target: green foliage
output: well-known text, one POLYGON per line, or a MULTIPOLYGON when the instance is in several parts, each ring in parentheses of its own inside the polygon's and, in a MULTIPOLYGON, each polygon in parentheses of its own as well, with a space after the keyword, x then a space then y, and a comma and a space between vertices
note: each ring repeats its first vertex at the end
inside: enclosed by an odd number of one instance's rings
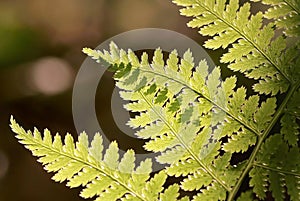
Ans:
POLYGON ((272 195, 278 200, 284 200, 285 193, 289 194, 291 200, 298 200, 300 197, 300 190, 299 192, 300 184, 300 152, 299 147, 289 147, 287 143, 284 142, 281 134, 275 134, 267 139, 266 141, 262 146, 257 156, 253 167, 249 174, 251 175, 250 185, 254 186, 253 190, 260 199, 265 198, 268 185, 267 182, 270 182, 269 190, 272 191, 272 195))
POLYGON ((293 146, 298 146, 299 138, 299 126, 297 122, 297 119, 299 119, 300 113, 300 107, 299 109, 300 101, 300 90, 296 91, 291 99, 287 105, 285 112, 280 122, 282 127, 280 132, 283 136, 284 139, 290 146, 295 147, 293 146))
POLYGON ((297 51, 299 43, 294 46, 294 48, 286 49, 286 40, 283 36, 275 37, 274 24, 270 23, 263 25, 263 17, 270 18, 276 18, 276 25, 287 29, 289 33, 299 34, 299 1, 280 1, 276 0, 272 1, 263 1, 263 3, 274 5, 265 15, 259 12, 252 16, 250 10, 251 4, 249 3, 239 6, 239 0, 231 0, 227 5, 225 0, 218 1, 206 0, 173 0, 177 5, 186 7, 180 10, 182 15, 195 18, 187 24, 193 28, 200 28, 199 33, 205 36, 210 36, 214 37, 205 42, 204 46, 209 49, 228 48, 228 52, 223 55, 220 61, 224 63, 228 63, 228 68, 234 71, 242 72, 245 76, 260 81, 252 86, 255 91, 261 94, 270 94, 274 95, 288 91, 289 82, 295 80, 299 80, 299 72, 295 69, 299 63, 299 57, 297 57, 297 51), (290 22, 290 24, 285 24, 285 20, 290 22), (285 18, 283 22, 279 16, 285 18))
POLYGON ((277 0, 251 0, 254 2, 260 1, 264 4, 271 6, 265 13, 264 16, 268 19, 274 19, 276 24, 279 28, 284 28, 283 33, 288 36, 292 36, 299 37, 300 35, 300 23, 299 19, 300 9, 300 1, 298 0, 279 1, 277 0))
MULTIPOLYGON (((130 102, 124 106, 129 111, 139 113, 128 121, 128 126, 139 129, 135 136, 145 140, 144 149, 158 154, 155 160, 168 166, 150 178, 151 162, 148 158, 135 169, 135 159, 133 150, 127 151, 119 161, 117 142, 112 142, 103 156, 102 137, 97 133, 89 148, 86 135, 81 133, 76 146, 70 134, 66 135, 64 146, 57 134, 52 143, 51 134, 46 129, 43 139, 37 130, 27 133, 11 119, 11 127, 21 142, 38 157, 48 171, 56 173, 52 179, 59 182, 67 180, 70 187, 76 187, 81 185, 85 187, 81 194, 84 198, 99 196, 96 200, 178 200, 180 195, 179 191, 196 191, 191 200, 230 200, 244 201, 266 199, 266 192, 270 192, 276 201, 288 199, 296 201, 300 198, 300 178, 299 121, 300 117, 299 42, 299 5, 298 1, 263 0, 262 3, 271 5, 267 12, 250 13, 251 3, 240 4, 238 0, 225 1, 203 0, 173 0, 177 5, 182 6, 181 14, 193 18, 187 26, 200 28, 199 34, 212 37, 205 42, 205 47, 211 49, 223 48, 228 50, 222 56, 220 61, 228 64, 229 69, 243 73, 247 78, 257 80, 253 87, 256 94, 250 96, 244 86, 239 86, 237 76, 228 77, 223 81, 221 77, 221 69, 217 66, 210 71, 205 59, 195 64, 192 51, 188 50, 180 57, 175 49, 165 61, 161 49, 156 49, 152 59, 144 52, 140 58, 131 50, 120 49, 112 42, 109 50, 102 51, 85 48, 84 52, 98 62, 104 61, 110 63, 121 98, 130 102), (247 175, 250 177, 249 188, 246 192, 238 192, 247 175), (179 177, 182 181, 168 186, 163 185, 168 177, 179 177), (251 153, 249 158, 234 163, 235 154, 251 153), (287 19, 287 23, 296 22, 295 26, 284 26, 281 21, 287 19), (263 23, 264 17, 275 21, 263 23)), ((188 196, 181 200, 190 200, 188 196)))
POLYGON ((73 137, 69 134, 66 135, 63 143, 60 135, 56 134, 53 140, 49 130, 44 130, 43 135, 35 128, 34 132, 26 131, 16 123, 12 116, 11 118, 11 128, 16 133, 20 143, 30 150, 34 156, 39 157, 38 162, 42 163, 46 171, 57 173, 51 178, 57 182, 62 182, 67 181, 67 185, 71 188, 81 186, 85 187, 81 192, 80 196, 85 198, 98 197, 94 200, 106 200, 108 201, 121 199, 122 200, 156 200, 160 199, 165 200, 172 198, 175 200, 178 196, 178 186, 170 187, 163 192, 162 186, 165 182, 166 178, 166 174, 162 171, 150 179, 150 174, 152 170, 152 163, 150 159, 141 162, 139 166, 135 167, 135 158, 133 150, 128 150, 119 161, 118 145, 115 141, 110 144, 104 155, 101 135, 96 133, 89 147, 88 137, 86 133, 81 133, 76 143, 74 142, 73 137))
MULTIPOLYGON (((220 68, 215 68, 212 72, 208 72, 208 66, 204 61, 200 61, 192 74, 191 68, 194 64, 189 49, 180 60, 174 50, 165 63, 163 60, 161 50, 157 49, 154 54, 153 62, 149 64, 147 53, 143 54, 141 62, 131 50, 126 51, 118 48, 115 44, 111 43, 109 52, 104 53, 97 51, 98 56, 90 48, 83 51, 89 55, 93 55, 96 60, 103 59, 113 64, 117 75, 121 73, 123 77, 115 77, 117 86, 122 90, 120 94, 123 99, 132 101, 124 107, 131 112, 140 112, 140 114, 129 121, 128 125, 134 128, 142 128, 136 134, 139 138, 150 139, 144 146, 146 150, 161 153, 157 158, 157 162, 170 164, 166 171, 169 176, 185 177, 181 183, 181 188, 186 191, 200 190, 201 193, 194 196, 193 200, 226 200, 226 191, 230 192, 236 183, 246 165, 243 163, 234 166, 230 165, 231 153, 247 151, 250 146, 255 144, 258 138, 265 134, 274 116, 276 107, 276 98, 270 98, 259 104, 259 96, 255 95, 246 98, 246 91, 244 87, 236 88, 236 77, 229 77, 224 82, 220 80, 220 68), (224 143, 219 142, 226 137, 228 141, 224 143), (226 152, 223 156, 218 150, 222 150, 226 152)), ((288 105, 298 105, 290 101, 288 105)), ((254 191, 259 196, 259 192, 255 191, 257 187, 255 185, 254 191)), ((261 180, 256 183, 262 184, 261 180)))

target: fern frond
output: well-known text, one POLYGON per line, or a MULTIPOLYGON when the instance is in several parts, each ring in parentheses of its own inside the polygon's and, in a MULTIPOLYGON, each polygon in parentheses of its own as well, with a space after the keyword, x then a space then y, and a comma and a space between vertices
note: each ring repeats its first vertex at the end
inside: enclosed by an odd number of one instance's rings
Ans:
POLYGON ((264 17, 268 19, 274 19, 277 27, 279 28, 283 28, 284 29, 284 33, 288 36, 296 37, 300 36, 300 1, 298 0, 284 0, 286 1, 280 0, 251 0, 254 2, 262 1, 260 2, 264 4, 271 6, 264 14, 264 17))
POLYGON ((248 190, 250 191, 243 192, 237 200, 238 201, 251 201, 249 200, 253 201, 257 201, 257 199, 254 199, 254 197, 252 191, 248 190))
POLYGON ((285 112, 280 121, 282 127, 280 132, 283 136, 284 139, 290 146, 295 147, 293 146, 298 146, 299 138, 299 125, 296 121, 300 119, 300 106, 299 108, 300 102, 300 92, 299 90, 295 92, 293 96, 288 103, 285 112))
MULTIPOLYGON (((206 116, 201 118, 204 123, 215 124, 212 119, 224 118, 227 114, 228 118, 225 121, 238 123, 245 126, 245 129, 257 134, 258 135, 262 132, 269 122, 276 107, 275 99, 269 99, 259 107, 259 96, 252 96, 246 99, 246 89, 242 87, 234 91, 236 87, 236 77, 227 78, 224 82, 220 82, 220 71, 217 67, 209 74, 207 64, 202 60, 192 73, 192 69, 195 65, 192 60, 190 51, 186 52, 184 57, 178 62, 176 50, 171 53, 165 67, 162 57, 162 53, 160 49, 156 50, 152 64, 148 63, 148 58, 147 54, 143 54, 141 63, 130 49, 127 55, 124 50, 118 48, 114 43, 111 43, 110 52, 103 53, 99 51, 96 60, 102 59, 114 65, 117 70, 116 75, 127 66, 131 69, 121 78, 115 78, 118 82, 115 84, 120 88, 126 91, 121 91, 121 97, 126 100, 130 100, 135 102, 126 105, 125 108, 131 111, 138 112, 148 111, 149 107, 149 101, 155 100, 152 104, 160 108, 167 102, 165 114, 173 115, 177 110, 181 110, 181 114, 177 116, 181 121, 185 121, 183 117, 193 116, 194 120, 199 120, 198 116, 208 113, 211 110, 217 108, 220 113, 214 112, 214 118, 206 116), (145 86, 148 89, 138 90, 145 86), (257 125, 257 121, 261 121, 261 125, 257 125), (199 114, 194 111, 199 110, 199 114), (157 64, 160 63, 159 68, 157 64), (268 114, 267 110, 270 110, 268 114)), ((146 126, 158 119, 151 113, 144 113, 129 122, 129 125, 133 127, 145 127, 151 129, 150 134, 142 130, 138 132, 139 136, 151 137, 152 132, 163 134, 159 132, 166 125, 157 123, 152 127, 146 126)), ((234 128, 232 132, 241 129, 237 126, 231 126, 227 127, 225 122, 224 129, 234 128)), ((92 56, 94 50, 87 50, 84 51, 92 56)), ((168 137, 169 141, 172 138, 168 137)))
POLYGON ((273 196, 277 200, 284 200, 287 193, 289 196, 291 201, 299 200, 300 194, 299 187, 300 189, 300 151, 299 147, 294 147, 290 148, 284 141, 281 134, 276 134, 269 137, 263 145, 258 154, 254 163, 254 167, 249 173, 251 178, 250 185, 253 186, 253 190, 260 199, 264 199, 266 195, 264 194, 267 190, 271 191, 273 196))
MULTIPOLYGON (((147 140, 143 147, 147 151, 157 153, 156 161, 168 167, 150 177, 152 162, 149 158, 143 161, 136 168, 135 155, 133 149, 120 156, 117 142, 111 142, 108 148, 104 148, 101 135, 96 133, 90 145, 86 133, 80 134, 76 143, 69 133, 62 139, 58 134, 53 138, 47 128, 42 135, 37 129, 27 132, 11 117, 11 127, 19 141, 37 157, 47 171, 55 173, 52 179, 58 182, 65 182, 71 188, 83 186, 80 196, 97 200, 150 201, 159 200, 166 201, 179 200, 179 191, 197 191, 193 196, 192 200, 248 201, 266 198, 266 192, 270 192, 275 200, 300 200, 300 150, 299 146, 300 92, 300 65, 299 18, 300 4, 299 0, 251 0, 255 2, 259 1, 270 6, 266 13, 259 12, 251 14, 251 3, 240 4, 239 0, 172 0, 178 5, 183 7, 180 14, 194 18, 187 25, 199 29, 201 35, 212 37, 205 42, 205 47, 211 49, 229 49, 221 58, 221 63, 227 63, 230 70, 242 72, 247 78, 254 79, 256 83, 252 86, 255 92, 271 96, 248 95, 245 86, 237 87, 237 76, 227 77, 223 82, 220 67, 209 68, 205 60, 195 64, 192 51, 188 50, 181 56, 175 50, 170 53, 166 61, 161 48, 156 49, 151 62, 145 52, 139 59, 132 50, 124 51, 111 42, 109 51, 101 51, 84 48, 83 51, 99 63, 104 61, 110 64, 122 98, 130 102, 123 107, 137 114, 128 121, 127 125, 138 130, 135 134, 140 138, 147 140), (235 153, 252 152, 248 159, 235 162, 235 153), (165 182, 169 176, 182 177, 181 181, 166 187, 165 182), (242 184, 249 175, 249 188, 238 196, 242 184), (278 93, 286 93, 284 97, 278 93)), ((190 200, 187 196, 180 199, 184 201, 190 200)))
MULTIPOLYGON (((286 61, 291 55, 286 47, 286 40, 282 37, 275 37, 275 33, 273 29, 273 24, 262 25, 263 15, 260 11, 256 15, 251 15, 250 10, 250 3, 246 3, 240 7, 238 0, 227 1, 203 0, 172 0, 176 4, 185 7, 180 10, 182 15, 195 18, 187 24, 193 28, 200 28, 199 33, 205 36, 209 36, 214 37, 205 42, 204 46, 210 49, 229 48, 228 52, 221 57, 221 62, 225 63, 229 63, 228 68, 234 71, 240 71, 247 77, 259 81, 252 88, 261 94, 268 94, 277 95, 275 94, 286 92, 293 80, 300 78, 293 73, 286 71, 288 65, 286 61)), ((292 57, 294 60, 298 59, 298 52, 294 52, 292 57)), ((300 20, 296 18, 298 24, 300 20)))
POLYGON ((223 169, 216 166, 225 156, 220 156, 220 148, 230 153, 247 151, 250 146, 255 144, 257 138, 266 128, 271 120, 276 108, 276 98, 269 98, 259 106, 259 96, 252 96, 246 99, 246 89, 242 87, 236 90, 236 77, 231 77, 222 82, 220 78, 220 71, 217 67, 210 73, 207 65, 203 60, 195 67, 191 54, 188 50, 180 61, 175 50, 170 54, 166 64, 163 60, 161 49, 156 49, 152 63, 148 63, 148 56, 144 53, 140 62, 130 49, 127 54, 124 50, 118 48, 115 44, 111 43, 109 52, 103 52, 85 49, 85 53, 93 56, 96 51, 99 56, 93 59, 98 60, 102 59, 112 64, 117 74, 129 68, 121 77, 114 77, 117 81, 116 85, 122 90, 120 94, 123 99, 132 101, 124 107, 130 111, 141 113, 129 121, 128 125, 134 128, 141 128, 135 135, 145 139, 151 139, 144 146, 145 150, 162 153, 157 157, 157 162, 171 164, 165 171, 171 176, 188 176, 181 184, 181 189, 188 190, 200 189, 208 195, 211 189, 222 189, 219 199, 223 200, 226 193, 235 184, 244 165, 240 164, 235 167, 230 166, 229 161, 223 163, 223 169), (221 144, 221 139, 228 136, 228 142, 221 144), (189 166, 190 170, 185 169, 185 165, 189 166), (226 171, 227 177, 223 177, 226 171), (195 68, 195 71, 190 70, 195 68))
POLYGON ((53 141, 49 130, 45 130, 42 136, 38 130, 34 128, 34 132, 26 131, 16 123, 12 116, 11 118, 11 128, 16 133, 16 137, 25 147, 31 151, 33 155, 39 158, 38 161, 43 164, 44 168, 49 172, 55 172, 55 175, 51 178, 57 182, 62 182, 67 181, 67 185, 71 188, 82 186, 85 188, 81 191, 80 197, 89 198, 96 197, 96 200, 105 200, 109 201, 116 200, 147 200, 155 201, 159 199, 166 200, 176 200, 179 195, 177 186, 170 187, 164 191, 163 185, 167 177, 164 171, 161 171, 152 178, 149 177, 152 170, 152 163, 150 159, 141 162, 139 166, 135 167, 135 158, 133 150, 128 150, 119 161, 119 149, 116 142, 112 142, 103 154, 104 149, 101 135, 97 133, 89 146, 88 137, 84 132, 80 134, 76 143, 71 135, 67 134, 64 139, 64 144, 62 141, 60 135, 56 134, 53 141))

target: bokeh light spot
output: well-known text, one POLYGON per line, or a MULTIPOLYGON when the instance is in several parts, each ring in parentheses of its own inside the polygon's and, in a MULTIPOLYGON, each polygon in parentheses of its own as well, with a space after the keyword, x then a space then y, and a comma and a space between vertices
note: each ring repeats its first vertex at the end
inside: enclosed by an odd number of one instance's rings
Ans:
POLYGON ((48 95, 54 95, 62 92, 70 88, 72 85, 74 77, 74 72, 70 65, 64 60, 59 58, 51 57, 46 57, 48 58, 43 58, 34 63, 30 71, 29 82, 31 87, 33 91, 42 93, 48 95))

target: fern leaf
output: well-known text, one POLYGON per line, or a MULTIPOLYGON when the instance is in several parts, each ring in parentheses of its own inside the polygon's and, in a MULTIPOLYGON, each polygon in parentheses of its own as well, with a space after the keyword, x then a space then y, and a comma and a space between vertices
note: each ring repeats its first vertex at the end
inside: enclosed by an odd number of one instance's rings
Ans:
POLYGON ((299 188, 300 180, 300 151, 299 147, 289 148, 285 142, 280 134, 276 134, 269 137, 264 144, 260 150, 259 154, 258 154, 253 168, 250 172, 251 179, 250 184, 257 195, 261 199, 265 198, 265 192, 270 189, 275 200, 285 200, 286 193, 290 196, 290 200, 298 200, 300 196, 299 188))
POLYGON ((102 161, 102 156, 103 158, 102 153, 104 148, 102 142, 103 144, 103 140, 99 133, 96 133, 91 143, 91 147, 89 149, 89 154, 88 158, 89 160, 94 162, 101 161, 102 161))
POLYGON ((214 183, 211 184, 213 185, 208 186, 207 189, 203 190, 199 190, 202 192, 197 194, 197 195, 193 197, 193 201, 204 201, 221 200, 225 200, 226 198, 226 194, 222 189, 222 188, 214 183))
POLYGON ((109 145, 109 147, 106 151, 105 155, 104 156, 104 160, 105 164, 109 166, 112 170, 116 170, 117 167, 119 163, 118 161, 119 157, 118 151, 119 151, 117 143, 115 141, 113 142, 109 145))
POLYGON ((250 186, 254 186, 253 189, 253 190, 260 199, 264 199, 266 195, 265 196, 265 192, 267 192, 267 185, 268 185, 266 180, 262 180, 262 178, 267 178, 267 172, 263 171, 259 169, 255 169, 255 168, 251 170, 249 174, 251 178, 250 183, 249 181, 250 186))
MULTIPOLYGON (((149 158, 143 161, 136 168, 134 150, 128 150, 125 154, 120 155, 117 142, 111 142, 108 148, 104 150, 101 134, 96 134, 90 145, 86 133, 81 133, 76 143, 69 133, 62 140, 60 135, 56 134, 53 140, 49 130, 45 130, 43 135, 36 129, 27 132, 11 117, 11 127, 19 141, 36 156, 48 172, 54 172, 52 179, 58 182, 67 181, 67 186, 72 188, 82 186, 81 197, 99 200, 150 200, 179 200, 180 195, 178 190, 189 191, 198 191, 192 200, 234 200, 243 181, 249 173, 251 189, 240 194, 237 201, 261 199, 265 199, 268 190, 275 200, 300 200, 300 159, 299 138, 300 98, 299 87, 300 83, 299 30, 299 0, 260 0, 264 4, 269 5, 269 9, 264 13, 251 14, 251 2, 242 4, 237 0, 226 1, 204 0, 173 0, 177 5, 182 6, 181 14, 193 18, 187 26, 200 29, 198 33, 210 37, 203 46, 210 49, 227 49, 220 62, 228 64, 229 69, 243 73, 247 78, 254 79, 256 83, 252 87, 255 92, 271 96, 264 96, 262 101, 258 95, 248 96, 246 87, 237 87, 235 75, 222 80, 220 67, 215 67, 211 72, 205 60, 195 63, 192 52, 188 49, 181 57, 176 50, 172 51, 166 61, 160 48, 156 49, 151 63, 147 54, 143 53, 140 59, 132 50, 124 51, 111 42, 109 51, 102 51, 83 48, 84 52, 97 62, 109 62, 117 85, 121 89, 120 96, 129 103, 124 106, 127 110, 139 113, 127 123, 131 128, 140 128, 136 133, 137 137, 148 140, 144 146, 145 150, 160 154, 155 158, 159 163, 169 165, 165 169, 150 177, 152 162, 149 158), (255 147, 249 159, 233 165, 232 156, 236 153, 250 151, 248 147, 255 147), (164 189, 167 176, 183 177, 181 181, 164 189), (280 133, 276 133, 276 127, 279 120, 281 126, 280 133), (282 102, 278 94, 288 92, 282 102), (273 21, 263 21, 265 17, 273 21)), ((190 197, 182 197, 180 200, 188 201, 190 197)))
POLYGON ((238 197, 237 201, 249 201, 249 200, 253 201, 257 201, 257 199, 254 199, 252 191, 245 191, 247 192, 243 192, 239 198, 238 197))
POLYGON ((186 176, 191 173, 195 173, 199 168, 199 163, 198 165, 197 161, 190 159, 183 161, 179 161, 175 163, 171 166, 167 168, 168 175, 177 177, 182 176, 186 176))
MULTIPOLYGON (((276 98, 268 98, 261 104, 258 95, 247 97, 245 87, 236 88, 236 77, 231 77, 222 82, 220 78, 220 68, 215 68, 212 72, 208 72, 208 67, 204 60, 197 65, 194 64, 192 54, 188 49, 182 59, 178 59, 177 51, 173 50, 165 63, 160 48, 155 51, 153 61, 149 64, 146 52, 139 61, 132 51, 128 50, 127 54, 113 43, 110 44, 110 52, 103 52, 97 51, 99 57, 93 59, 110 62, 116 72, 123 71, 124 66, 130 66, 130 70, 120 77, 115 77, 116 84, 121 90, 121 97, 132 102, 124 108, 141 113, 128 121, 128 125, 134 128, 142 128, 135 134, 144 139, 151 139, 144 146, 145 150, 161 153, 156 159, 161 163, 171 164, 165 171, 170 176, 185 176, 180 186, 183 190, 189 191, 198 189, 202 192, 193 199, 213 199, 224 200, 227 192, 231 192, 231 188, 235 185, 243 171, 246 163, 242 163, 232 167, 228 160, 224 160, 225 156, 220 155, 220 149, 228 153, 243 152, 247 151, 250 146, 255 145, 257 138, 269 131, 269 126, 275 115, 276 103, 276 98), (213 197, 213 190, 218 191, 220 196, 213 197), (220 143, 224 137, 228 138, 225 142, 220 143), (219 168, 218 163, 223 164, 224 168, 219 168), (190 170, 185 169, 188 165, 190 170)), ((263 198, 269 184, 260 181, 259 177, 250 172, 253 177, 250 183, 258 197, 263 198)), ((265 76, 265 81, 274 74, 278 78, 277 68, 272 73, 265 76)), ((270 30, 266 26, 261 32, 268 37, 273 37, 267 34, 270 30)), ((269 46, 274 49, 278 46, 279 38, 269 46)), ((271 184, 270 189, 278 190, 280 186, 271 184)), ((257 175, 265 176, 269 173, 259 171, 257 175)), ((260 23, 261 15, 252 19, 260 23)), ((244 7, 242 12, 246 12, 249 7, 244 7)), ((273 180, 278 179, 277 175, 273 174, 273 180)), ((261 27, 254 23, 252 28, 261 27)), ((277 197, 283 197, 278 193, 277 197)), ((253 70, 251 76, 255 75, 253 70)), ((269 70, 270 65, 266 65, 269 70)), ((257 70, 257 74, 262 73, 257 70)), ((292 54, 291 58, 296 57, 292 54)), ((285 46, 277 53, 283 50, 285 46)))
POLYGON ((200 171, 198 171, 195 173, 190 175, 185 179, 182 181, 181 186, 182 184, 182 189, 186 191, 190 191, 197 190, 201 189, 203 186, 207 186, 212 182, 212 178, 208 175, 200 171))
MULTIPOLYGON (((220 76, 218 68, 216 69, 209 75, 207 71, 208 69, 207 65, 202 61, 201 61, 192 76, 192 80, 188 77, 192 75, 187 75, 180 70, 177 74, 169 73, 171 68, 163 68, 164 70, 159 73, 150 68, 150 66, 156 66, 148 63, 141 64, 142 62, 137 66, 133 66, 133 73, 138 68, 140 75, 136 77, 137 83, 143 79, 148 81, 147 85, 150 86, 148 90, 147 95, 149 100, 157 100, 156 93, 161 95, 160 90, 164 91, 166 85, 169 93, 162 95, 166 98, 176 94, 181 95, 172 100, 168 108, 170 108, 179 101, 180 104, 184 109, 186 104, 193 103, 192 99, 197 99, 197 96, 201 95, 210 102, 217 105, 219 104, 222 110, 228 113, 235 119, 241 119, 237 116, 239 115, 238 106, 236 106, 231 110, 227 110, 221 106, 225 107, 226 103, 226 98, 222 98, 224 95, 222 91, 231 91, 231 89, 235 87, 235 81, 234 77, 226 79, 221 88, 217 89, 221 83, 217 81, 220 76), (150 96, 149 91, 154 90, 151 97, 150 96), (189 96, 182 95, 183 93, 189 93, 189 96), (176 90, 172 88, 176 83, 176 90), (150 85, 154 82, 156 87, 150 85), (216 92, 220 95, 215 96, 216 92), (179 92, 183 89, 182 93, 179 92), (203 81, 207 79, 207 82, 203 81)), ((144 126, 150 124, 151 118, 153 122, 156 115, 152 112, 147 113, 142 113, 141 115, 130 121, 129 126, 137 127, 134 124, 144 126)), ((141 103, 145 110, 145 101, 140 93, 121 92, 121 96, 127 100, 134 96, 134 100, 140 100, 129 105, 128 109, 133 110, 133 108, 131 107, 140 108, 141 103)), ((104 55, 101 51, 98 55, 98 59, 103 56, 103 59, 108 61, 113 60, 122 65, 122 59, 119 54, 118 58, 105 58, 106 57, 112 57, 113 55, 106 54, 104 58, 104 55)), ((132 84, 126 84, 131 74, 130 74, 116 85, 125 90, 135 86, 132 84)), ((112 50, 117 48, 115 44, 111 44, 111 51, 117 52, 121 50, 112 50)), ((230 106, 234 104, 234 98, 229 99, 230 106)), ((241 97, 239 107, 246 98, 241 97)), ((182 59, 182 63, 187 62, 189 60, 182 59)), ((174 53, 173 51, 169 57, 174 57, 174 53)), ((181 69, 182 65, 174 68, 176 69, 181 69)), ((129 50, 128 57, 133 53, 129 50)), ((229 97, 233 94, 227 92, 229 97)), ((203 108, 203 102, 199 107, 203 108)), ((253 119, 253 117, 246 116, 250 119, 253 119)), ((246 122, 241 122, 245 124, 248 126, 246 122)), ((169 112, 163 111, 167 114, 169 112)), ((163 129, 159 127, 156 129, 163 129)), ((159 105, 160 109, 162 104, 159 105)), ((245 89, 243 93, 245 94, 245 89)), ((124 60, 130 59, 128 58, 124 60)))
POLYGON ((89 182, 95 179, 99 174, 100 173, 96 170, 90 167, 84 167, 81 172, 74 176, 72 180, 70 180, 67 184, 67 186, 72 187, 78 187, 82 185, 82 186, 86 186, 89 182))
MULTIPOLYGON (((282 28, 284 29, 284 33, 288 36, 296 37, 300 34, 299 30, 300 24, 300 1, 298 0, 279 1, 275 0, 272 1, 262 0, 262 3, 267 5, 272 6, 265 12, 264 17, 268 19, 275 19, 276 25, 278 28, 282 28)), ((255 2, 260 0, 251 0, 255 2)))
MULTIPOLYGON (((199 33, 205 36, 211 36, 212 38, 207 40, 204 45, 207 48, 212 49, 225 48, 229 47, 228 52, 221 57, 221 62, 225 63, 229 63, 228 68, 234 71, 239 71, 249 78, 259 80, 252 88, 261 94, 270 94, 274 96, 279 93, 283 93, 287 91, 293 79, 297 79, 295 75, 287 71, 283 67, 286 63, 284 58, 289 54, 286 47, 286 40, 279 36, 274 40, 275 35, 272 22, 264 26, 262 22, 264 15, 260 12, 252 16, 250 12, 251 3, 246 3, 239 7, 239 0, 227 1, 222 1, 206 0, 202 1, 196 0, 192 0, 187 3, 183 3, 179 0, 173 0, 174 4, 185 7, 180 10, 182 15, 195 18, 188 23, 188 27, 196 28, 200 28, 199 33)), ((280 8, 283 4, 287 4, 293 9, 297 8, 296 1, 292 3, 286 3, 278 4, 280 8)), ((298 15, 290 10, 286 16, 293 12, 293 19, 299 23, 298 15)), ((273 4, 268 1, 262 1, 268 4, 273 4)), ((295 60, 297 53, 293 53, 295 60)), ((281 21, 279 20, 277 24, 281 21)))
POLYGON ((254 118, 257 123, 257 126, 260 131, 264 131, 265 129, 272 119, 272 115, 275 113, 276 105, 276 100, 275 98, 271 98, 264 102, 263 102, 260 109, 254 114, 254 118))
POLYGON ((165 190, 164 193, 160 194, 160 200, 162 201, 175 200, 179 200, 177 199, 179 195, 178 190, 179 192, 179 186, 176 184, 173 185, 169 186, 168 189, 165 190))
POLYGON ((282 127, 280 132, 283 136, 284 140, 291 146, 298 146, 299 138, 299 126, 296 120, 300 118, 300 107, 299 109, 300 101, 300 92, 299 90, 294 93, 294 94, 287 105, 285 112, 280 121, 282 127))
POLYGON ((220 69, 216 68, 209 74, 208 67, 203 60, 194 68, 192 53, 188 50, 181 59, 177 59, 177 52, 173 51, 165 63, 160 49, 156 49, 152 63, 148 63, 144 58, 148 58, 145 53, 140 62, 135 60, 131 63, 130 57, 135 57, 130 49, 127 54, 117 55, 112 52, 125 52, 112 43, 110 53, 99 52, 96 60, 103 59, 108 62, 113 60, 112 64, 117 72, 127 66, 131 66, 131 70, 121 77, 115 77, 117 86, 121 89, 121 97, 132 102, 124 107, 131 111, 141 112, 127 123, 134 128, 142 128, 135 134, 144 139, 151 139, 144 146, 145 150, 161 153, 157 158, 157 162, 171 164, 166 170, 168 175, 182 176, 186 177, 180 186, 183 190, 206 189, 208 194, 211 185, 218 189, 223 189, 225 194, 235 183, 242 172, 243 164, 233 167, 227 162, 226 169, 220 169, 215 166, 222 157, 220 157, 220 149, 230 153, 247 151, 250 146, 255 144, 258 136, 264 131, 273 117, 276 106, 276 98, 270 98, 259 106, 259 96, 251 96, 246 99, 246 89, 242 87, 236 89, 236 77, 227 78, 224 82, 220 81, 220 69), (224 137, 228 137, 228 141, 221 146, 220 140, 224 137), (225 171, 228 171, 227 176, 223 177, 225 171), (190 166, 190 171, 183 167, 190 166), (256 121, 262 121, 257 125, 256 121))
POLYGON ((152 200, 156 200, 157 198, 157 194, 163 190, 163 185, 167 177, 167 176, 162 170, 161 172, 155 175, 145 186, 145 188, 143 192, 143 196, 152 200))
POLYGON ((229 142, 224 144, 223 146, 223 150, 233 153, 236 152, 244 152, 248 150, 249 145, 254 145, 256 142, 256 136, 246 130, 247 131, 241 131, 243 132, 236 131, 236 133, 232 135, 230 139, 228 140, 229 142))
POLYGON ((26 132, 23 128, 18 125, 15 120, 11 116, 11 127, 19 141, 36 156, 40 159, 37 160, 42 163, 46 170, 50 172, 56 172, 52 179, 58 182, 67 181, 67 186, 72 188, 80 186, 84 187, 80 194, 81 197, 86 198, 96 197, 96 200, 105 200, 109 201, 114 200, 149 200, 153 201, 162 197, 169 200, 176 200, 177 196, 174 197, 173 193, 178 194, 178 188, 174 187, 164 191, 163 185, 166 179, 166 174, 163 172, 158 173, 149 181, 152 163, 150 159, 141 162, 139 166, 135 168, 135 158, 133 150, 128 150, 119 161, 118 146, 116 142, 112 142, 102 158, 102 153, 103 147, 102 142, 102 138, 100 134, 96 134, 89 148, 88 137, 85 133, 80 134, 76 143, 71 135, 67 134, 64 139, 64 143, 62 143, 60 135, 55 135, 53 143, 49 129, 44 131, 43 137, 36 128, 32 134, 30 131, 26 132))

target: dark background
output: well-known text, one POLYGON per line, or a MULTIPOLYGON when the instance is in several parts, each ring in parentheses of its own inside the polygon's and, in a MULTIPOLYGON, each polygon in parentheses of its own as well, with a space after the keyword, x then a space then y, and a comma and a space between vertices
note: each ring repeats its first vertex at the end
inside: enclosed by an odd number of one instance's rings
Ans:
MULTIPOLYGON (((23 146, 18 143, 9 127, 9 121, 10 115, 14 115, 15 119, 27 130, 36 127, 41 130, 48 127, 53 134, 57 132, 63 135, 68 132, 76 136, 72 113, 72 89, 75 77, 82 63, 86 57, 81 51, 83 47, 96 47, 107 39, 120 33, 134 29, 151 27, 169 29, 184 34, 197 41, 201 44, 203 40, 196 30, 185 27, 188 19, 179 15, 178 7, 171 3, 171 1, 159 0, 55 0, 48 1, 43 0, 0 0, 0 201, 50 201, 83 200, 78 195, 80 189, 69 189, 63 184, 56 183, 50 179, 53 174, 47 174, 36 160, 23 146)), ((97 117, 106 117, 102 123, 106 135, 113 135, 112 140, 122 134, 115 125, 111 117, 110 104, 110 97, 114 84, 109 72, 101 80, 96 98, 97 117)), ((209 52, 217 64, 220 55, 220 51, 209 52)), ((133 147, 132 142, 122 142, 126 145, 133 147)))

